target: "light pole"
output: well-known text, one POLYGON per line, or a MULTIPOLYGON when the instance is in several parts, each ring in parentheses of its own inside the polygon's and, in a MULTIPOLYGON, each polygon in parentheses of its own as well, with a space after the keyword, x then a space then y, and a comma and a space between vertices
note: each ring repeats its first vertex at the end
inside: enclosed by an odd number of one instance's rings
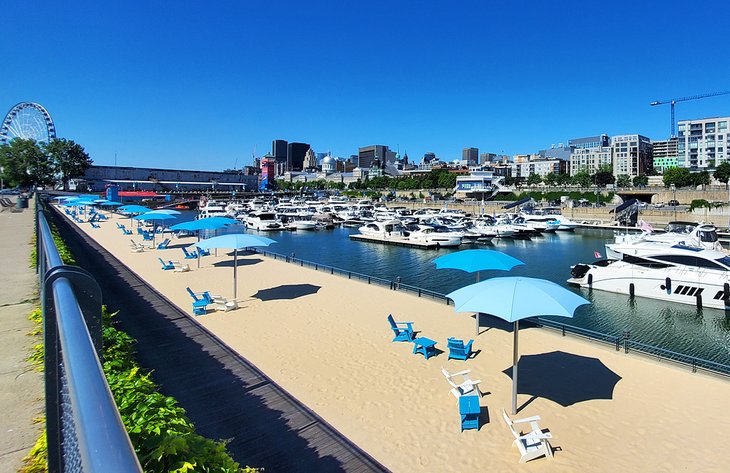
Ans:
POLYGON ((671 183, 670 188, 673 193, 673 202, 672 202, 674 210, 674 221, 678 220, 677 219, 677 212, 676 189, 676 185, 671 183))

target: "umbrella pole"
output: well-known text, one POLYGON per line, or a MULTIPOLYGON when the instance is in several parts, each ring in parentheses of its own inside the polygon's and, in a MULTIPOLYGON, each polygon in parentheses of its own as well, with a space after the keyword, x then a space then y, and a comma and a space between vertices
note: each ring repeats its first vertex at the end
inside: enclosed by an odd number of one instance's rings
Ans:
POLYGON ((517 396, 518 374, 518 338, 519 322, 517 319, 513 324, 514 341, 513 342, 513 356, 512 379, 513 383, 512 390, 512 414, 515 415, 517 414, 517 396))
MULTIPOLYGON (((476 334, 478 337, 479 333, 480 321, 480 317, 481 313, 477 312, 475 315, 476 323, 476 334)), ((476 282, 478 283, 480 279, 480 274, 478 270, 476 273, 476 282)))
POLYGON ((234 292, 233 290, 234 296, 234 301, 236 300, 237 296, 237 248, 234 248, 234 292))

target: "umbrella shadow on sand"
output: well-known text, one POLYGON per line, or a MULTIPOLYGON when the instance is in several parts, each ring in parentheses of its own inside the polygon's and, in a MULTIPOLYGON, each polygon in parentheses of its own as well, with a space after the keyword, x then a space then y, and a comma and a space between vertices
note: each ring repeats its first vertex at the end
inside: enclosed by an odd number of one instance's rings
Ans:
MULTIPOLYGON (((253 259, 237 259, 237 267, 249 266, 257 264, 263 262, 263 260, 259 258, 253 259)), ((235 261, 231 260, 227 260, 223 261, 219 261, 212 264, 212 266, 217 267, 233 267, 235 261)))
MULTIPOLYGON (((622 378, 603 364, 601 359, 572 354, 560 351, 522 356, 519 361, 519 376, 517 390, 518 394, 526 394, 532 397, 517 410, 521 410, 539 397, 551 400, 565 407, 583 401, 603 399, 611 400, 615 386, 622 378)), ((512 377, 512 367, 503 371, 507 376, 512 377)))
MULTIPOLYGON (((495 329, 511 333, 514 329, 514 324, 506 321, 500 318, 485 313, 481 313, 480 320, 480 334, 490 330, 495 329)), ((524 319, 520 321, 520 331, 527 329, 539 327, 538 325, 528 319, 524 319)))
POLYGON ((293 284, 289 285, 282 285, 267 289, 260 290, 251 297, 257 298, 263 301, 280 300, 289 300, 317 293, 321 287, 309 284, 293 284))

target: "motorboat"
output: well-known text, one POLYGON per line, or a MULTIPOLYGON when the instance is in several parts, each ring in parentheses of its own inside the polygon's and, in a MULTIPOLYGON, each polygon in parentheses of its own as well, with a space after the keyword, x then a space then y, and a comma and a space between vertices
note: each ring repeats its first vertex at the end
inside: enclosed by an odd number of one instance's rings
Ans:
POLYGON ((228 213, 223 203, 219 203, 214 200, 208 200, 199 209, 199 213, 196 219, 200 219, 212 217, 227 217, 228 213))
POLYGON ((730 258, 724 253, 715 250, 677 244, 673 245, 646 241, 636 244, 636 254, 623 253, 620 260, 600 260, 590 264, 577 264, 571 268, 571 277, 568 283, 587 288, 678 303, 721 309, 730 308, 730 258))
POLYGON ((244 225, 248 228, 259 231, 269 231, 282 230, 283 226, 276 216, 275 212, 271 211, 258 211, 250 214, 243 219, 244 225))
POLYGON ((560 222, 551 215, 542 215, 523 212, 519 214, 526 224, 532 226, 538 233, 551 233, 557 231, 560 226, 560 222))
POLYGON ((694 222, 672 221, 665 228, 665 233, 659 234, 653 233, 652 227, 640 221, 638 226, 644 230, 639 234, 616 234, 613 242, 605 244, 607 258, 618 260, 625 254, 636 256, 641 256, 647 251, 653 251, 651 243, 669 246, 677 245, 719 251, 723 251, 715 225, 694 222))
POLYGON ((538 214, 546 215, 551 217, 559 222, 558 231, 572 231, 578 227, 578 223, 563 215, 559 207, 544 207, 540 209, 533 209, 533 214, 538 214))
POLYGON ((433 245, 440 247, 456 247, 462 244, 462 233, 450 231, 447 227, 441 226, 435 226, 419 224, 415 224, 412 230, 408 234, 408 240, 412 242, 433 245))
POLYGON ((368 236, 374 236, 382 238, 399 237, 403 237, 407 236, 407 232, 400 220, 391 220, 387 221, 372 221, 358 228, 360 234, 368 236))

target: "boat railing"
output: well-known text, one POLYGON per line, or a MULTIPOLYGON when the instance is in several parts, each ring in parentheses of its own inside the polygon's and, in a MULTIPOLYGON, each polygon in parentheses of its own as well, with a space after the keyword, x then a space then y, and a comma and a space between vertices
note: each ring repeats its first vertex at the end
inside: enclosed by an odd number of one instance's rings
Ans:
POLYGON ((80 267, 65 265, 58 251, 45 215, 40 206, 36 214, 36 266, 41 288, 41 308, 43 316, 45 394, 48 472, 89 471, 141 472, 142 470, 113 398, 102 368, 102 328, 101 289, 91 275, 80 267))
MULTIPOLYGON (((694 372, 700 371, 725 377, 730 377, 730 365, 684 354, 634 340, 629 331, 624 331, 619 335, 599 332, 572 325, 562 323, 546 317, 536 317, 522 323, 536 325, 541 327, 560 332, 563 336, 570 335, 611 346, 617 351, 623 350, 626 354, 633 352, 652 357, 658 360, 669 362, 689 368, 694 372)), ((342 269, 298 258, 294 254, 285 255, 261 249, 253 249, 256 253, 289 263, 344 277, 382 286, 397 291, 404 291, 420 297, 427 297, 452 306, 453 302, 445 294, 402 283, 399 276, 391 280, 342 269)))

